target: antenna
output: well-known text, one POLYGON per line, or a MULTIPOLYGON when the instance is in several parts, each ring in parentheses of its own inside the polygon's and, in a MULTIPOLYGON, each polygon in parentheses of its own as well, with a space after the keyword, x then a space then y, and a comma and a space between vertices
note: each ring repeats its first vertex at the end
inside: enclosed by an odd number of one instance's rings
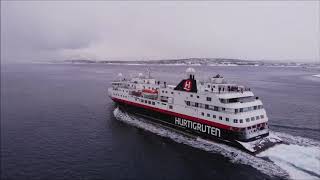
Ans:
POLYGON ((151 78, 151 74, 149 66, 146 71, 147 77, 150 78, 151 78))

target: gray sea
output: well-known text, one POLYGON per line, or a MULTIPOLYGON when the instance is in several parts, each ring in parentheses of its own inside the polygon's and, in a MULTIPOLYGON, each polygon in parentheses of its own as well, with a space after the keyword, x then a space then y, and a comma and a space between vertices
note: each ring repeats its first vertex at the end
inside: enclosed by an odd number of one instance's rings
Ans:
POLYGON ((284 67, 220 66, 194 66, 196 72, 196 79, 203 79, 218 74, 222 75, 229 81, 250 87, 253 91, 263 102, 268 114, 270 127, 273 133, 281 137, 287 143, 277 146, 255 156, 249 155, 238 150, 224 145, 193 140, 168 130, 127 118, 120 120, 114 117, 115 105, 107 95, 107 89, 120 71, 125 76, 129 77, 145 71, 149 68, 153 76, 174 85, 184 78, 187 66, 168 66, 84 64, 1 64, 1 179, 129 179, 245 179, 320 179, 320 78, 311 75, 320 74, 320 68, 284 67))

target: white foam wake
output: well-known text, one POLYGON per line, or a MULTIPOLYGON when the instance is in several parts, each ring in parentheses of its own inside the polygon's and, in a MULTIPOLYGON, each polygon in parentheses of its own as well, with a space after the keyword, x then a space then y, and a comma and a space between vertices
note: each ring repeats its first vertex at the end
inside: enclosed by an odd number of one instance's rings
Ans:
POLYGON ((267 157, 277 165, 288 172, 289 176, 293 179, 320 179, 320 148, 315 146, 304 146, 293 144, 280 144, 258 154, 256 155, 259 157, 267 157))
POLYGON ((310 139, 298 136, 294 136, 289 134, 278 132, 271 132, 281 138, 285 144, 281 144, 266 150, 262 152, 257 155, 259 157, 266 157, 268 158, 283 169, 287 171, 289 175, 292 179, 320 179, 320 142, 315 140, 310 139))
POLYGON ((276 132, 272 131, 270 132, 281 138, 285 143, 298 145, 303 146, 313 146, 320 147, 320 142, 315 140, 310 139, 298 136, 295 136, 288 134, 280 132, 276 132))
POLYGON ((154 133, 163 137, 168 137, 176 142, 181 143, 210 152, 217 153, 222 155, 228 158, 235 163, 239 163, 249 165, 257 169, 263 173, 272 176, 280 177, 284 178, 288 178, 288 174, 278 166, 271 162, 255 156, 249 154, 227 145, 213 142, 209 141, 199 138, 194 138, 186 136, 180 133, 178 133, 154 124, 146 122, 137 117, 128 114, 116 108, 114 111, 114 116, 119 120, 131 125, 154 133))

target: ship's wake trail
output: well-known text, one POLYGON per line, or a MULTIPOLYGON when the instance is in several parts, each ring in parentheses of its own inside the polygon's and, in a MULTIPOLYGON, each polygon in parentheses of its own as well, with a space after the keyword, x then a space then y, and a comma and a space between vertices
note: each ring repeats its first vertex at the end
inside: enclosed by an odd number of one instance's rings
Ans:
POLYGON ((230 146, 223 144, 205 140, 205 139, 188 136, 152 123, 147 122, 143 119, 127 113, 116 108, 113 113, 117 119, 131 125, 151 132, 161 136, 169 138, 176 142, 185 144, 195 148, 201 149, 206 151, 220 154, 230 159, 232 162, 242 164, 249 165, 257 169, 263 173, 275 177, 301 179, 320 179, 319 167, 320 157, 320 143, 306 138, 296 137, 283 133, 271 132, 282 138, 287 144, 281 144, 260 153, 256 156, 252 155, 230 146))

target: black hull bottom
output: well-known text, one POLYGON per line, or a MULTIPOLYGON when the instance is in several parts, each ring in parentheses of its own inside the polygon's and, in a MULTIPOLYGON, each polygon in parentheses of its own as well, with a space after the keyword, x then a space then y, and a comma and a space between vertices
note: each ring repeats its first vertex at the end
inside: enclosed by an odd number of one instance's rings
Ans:
MULTIPOLYGON (((117 102, 121 111, 124 111, 131 114, 143 117, 147 120, 175 130, 184 133, 186 133, 193 136, 200 137, 204 139, 231 145, 246 151, 250 153, 256 153, 274 145, 276 143, 270 142, 264 143, 263 145, 259 144, 258 148, 249 148, 243 144, 247 142, 241 142, 236 140, 236 135, 230 131, 213 127, 209 127, 205 125, 192 124, 187 120, 176 117, 172 115, 150 110, 143 108, 130 105, 121 102, 117 102), (183 125, 183 121, 185 122, 183 125)), ((261 136, 260 139, 263 139, 263 137, 266 137, 270 134, 268 133, 261 136)))

